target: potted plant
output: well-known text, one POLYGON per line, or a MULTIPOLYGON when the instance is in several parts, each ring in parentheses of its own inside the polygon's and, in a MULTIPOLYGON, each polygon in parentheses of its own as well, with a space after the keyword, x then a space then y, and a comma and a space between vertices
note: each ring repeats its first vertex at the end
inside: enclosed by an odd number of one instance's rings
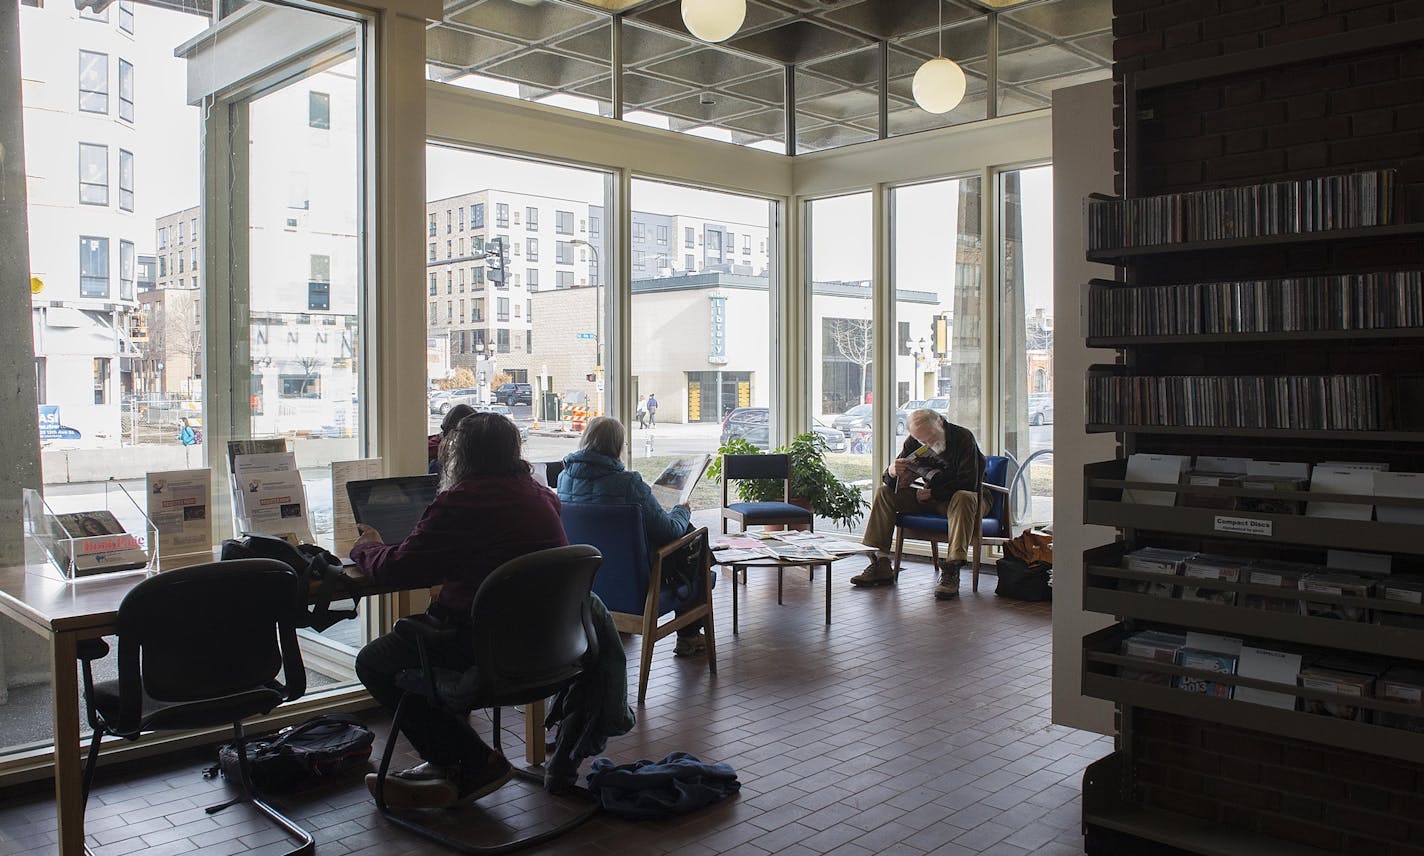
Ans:
MULTIPOLYGON (((809 431, 794 436, 790 445, 772 450, 777 454, 790 454, 791 460, 790 502, 811 509, 816 516, 831 520, 840 526, 849 529, 862 517, 865 504, 859 489, 847 484, 830 471, 823 460, 826 449, 824 440, 814 432, 809 431)), ((744 502, 777 501, 782 498, 781 482, 776 480, 739 480, 736 484, 736 494, 744 502)), ((707 470, 707 477, 721 481, 721 456, 732 454, 762 454, 761 450, 743 438, 737 438, 722 444, 707 470)))

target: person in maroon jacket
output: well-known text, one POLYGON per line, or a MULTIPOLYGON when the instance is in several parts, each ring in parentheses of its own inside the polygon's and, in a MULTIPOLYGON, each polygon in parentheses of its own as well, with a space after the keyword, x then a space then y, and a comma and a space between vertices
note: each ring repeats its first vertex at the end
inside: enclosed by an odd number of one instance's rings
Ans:
MULTIPOLYGON (((506 561, 531 552, 567 544, 556 494, 533 479, 529 466, 520 456, 520 437, 514 423, 500 414, 476 413, 460 420, 442 444, 440 491, 408 537, 399 544, 385 544, 376 530, 362 525, 351 553, 355 572, 373 577, 377 583, 410 588, 443 585, 428 613, 431 619, 459 628, 459 641, 451 650, 431 651, 432 666, 461 670, 470 667, 469 614, 476 591, 487 576, 506 561)), ((472 801, 496 790, 512 776, 509 762, 482 742, 465 718, 431 707, 416 695, 407 699, 402 731, 425 763, 387 777, 385 796, 390 806, 410 808, 438 807, 472 801)), ((394 682, 398 672, 420 666, 417 646, 391 633, 364 645, 356 660, 356 675, 377 701, 393 712, 403 693, 394 682)), ((377 776, 369 774, 366 781, 373 794, 377 776)))

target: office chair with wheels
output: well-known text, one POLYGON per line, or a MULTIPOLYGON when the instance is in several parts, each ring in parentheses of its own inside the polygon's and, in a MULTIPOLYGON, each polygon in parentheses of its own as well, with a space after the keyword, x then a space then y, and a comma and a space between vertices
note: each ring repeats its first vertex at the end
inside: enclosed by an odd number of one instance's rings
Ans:
POLYGON ((297 575, 284 563, 263 558, 209 563, 166 572, 140 582, 123 599, 117 613, 118 679, 95 683, 91 662, 108 654, 108 645, 99 639, 82 641, 79 651, 88 717, 93 734, 83 775, 83 794, 87 803, 102 738, 106 733, 134 741, 142 732, 202 728, 231 723, 239 759, 238 796, 206 810, 210 815, 242 801, 251 804, 300 843, 287 856, 314 853, 313 837, 255 795, 245 747, 242 720, 267 713, 283 702, 297 699, 305 692, 306 674, 295 634, 302 598, 297 575))
POLYGON ((594 582, 594 589, 612 614, 619 632, 642 635, 638 703, 645 701, 655 643, 680 629, 702 620, 710 674, 717 674, 715 631, 711 594, 717 578, 711 572, 711 554, 706 548, 707 528, 699 528, 649 554, 641 509, 633 504, 562 502, 561 515, 569 542, 588 544, 599 550, 604 559, 594 582), (662 584, 662 563, 700 539, 704 545, 701 584, 689 590, 675 590, 662 584), (676 612, 677 616, 659 625, 660 617, 676 612))
MULTIPOLYGON (((547 830, 520 839, 492 845, 469 844, 393 811, 385 802, 385 784, 408 698, 414 695, 463 717, 478 708, 492 708, 494 750, 501 751, 500 707, 522 705, 545 699, 571 685, 598 656, 597 639, 589 608, 589 594, 602 557, 597 550, 584 544, 543 550, 517 557, 496 568, 479 587, 472 605, 470 667, 462 671, 430 666, 429 650, 457 644, 458 628, 436 624, 423 615, 400 619, 393 630, 416 643, 423 667, 400 672, 396 683, 405 691, 396 709, 378 771, 375 798, 379 810, 392 823, 455 850, 475 854, 498 854, 530 846, 555 838, 589 819, 599 807, 595 801, 571 818, 547 830)), ((516 775, 543 784, 542 774, 516 766, 516 775)))
MULTIPOLYGON (((1008 501, 1009 457, 991 455, 985 457, 986 464, 981 486, 989 492, 991 503, 972 542, 971 548, 974 558, 972 569, 972 590, 977 593, 984 549, 989 546, 1001 546, 1013 537, 1014 518, 1012 504, 1008 501)), ((935 568, 939 564, 938 543, 948 538, 948 522, 943 515, 901 513, 896 515, 896 527, 893 565, 897 576, 900 568, 904 539, 928 540, 935 568)))

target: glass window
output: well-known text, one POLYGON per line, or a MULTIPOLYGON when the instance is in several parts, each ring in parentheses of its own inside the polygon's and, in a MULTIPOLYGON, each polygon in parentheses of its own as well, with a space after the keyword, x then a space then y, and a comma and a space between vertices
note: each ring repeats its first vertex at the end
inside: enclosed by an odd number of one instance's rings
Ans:
POLYGON ((430 296, 434 296, 438 293, 437 276, 434 272, 428 275, 429 282, 428 289, 428 293, 430 296))
POLYGON ((941 181, 896 188, 891 193, 892 225, 892 285, 896 291, 896 320, 909 321, 912 341, 907 343, 908 357, 896 357, 897 395, 902 388, 909 399, 930 402, 926 405, 941 412, 949 421, 972 430, 985 454, 996 453, 992 443, 986 443, 987 415, 984 403, 984 309, 981 180, 976 177, 941 181))
POLYGON ((509 225, 509 205, 502 203, 496 203, 496 228, 507 228, 509 225))
POLYGON ((999 248, 1001 341, 1000 418, 1004 453, 1013 455, 1028 472, 1023 491, 1015 494, 1014 519, 1023 523, 1052 521, 1052 456, 1054 319, 1052 237, 1052 168, 1046 166, 1003 172, 999 176, 999 207, 1001 243, 999 248))
POLYGON ((505 322, 510 320, 510 302, 508 297, 497 297, 497 310, 496 321, 505 322))
POLYGON ((110 294, 109 275, 109 239, 104 237, 80 236, 79 240, 80 248, 80 296, 90 298, 108 298, 110 294))
POLYGON ((93 363, 93 405, 105 405, 110 404, 112 383, 112 358, 94 358, 93 363))
POLYGON ((122 58, 118 62, 118 69, 119 73, 118 114, 120 118, 131 123, 135 121, 134 66, 122 58))
POLYGON ((131 241, 120 240, 120 300, 133 300, 135 296, 135 286, 136 264, 135 244, 131 241))
POLYGON ((589 225, 588 230, 590 240, 597 240, 600 235, 600 217, 590 217, 588 223, 589 225))
POLYGON ((556 233, 563 235, 572 235, 574 232, 574 213, 571 211, 556 211, 556 233))
POLYGON ((560 270, 556 272, 556 288, 561 289, 568 289, 574 287, 574 273, 571 271, 560 270))
POLYGON ((330 129, 331 94, 323 92, 311 91, 308 98, 308 127, 319 129, 330 129))
MULTIPOLYGON (((462 206, 457 209, 458 219, 458 228, 461 232, 465 229, 465 208, 462 206)), ((460 242, 463 249, 463 237, 460 242)))
POLYGON ((471 228, 483 228, 485 224, 485 207, 484 203, 471 204, 471 228))
POLYGON ((499 353, 506 354, 510 352, 510 330, 506 328, 501 328, 496 331, 497 351, 499 353))
POLYGON ((633 241, 638 243, 645 242, 646 238, 646 224, 641 221, 634 221, 632 225, 633 233, 633 241))
POLYGON ((134 5, 132 0, 121 0, 118 4, 118 25, 121 30, 132 35, 135 31, 134 5))
MULTIPOLYGON (((774 281, 765 262, 748 275, 713 272, 694 287, 675 279, 671 270, 635 272, 632 289, 630 340, 635 401, 657 399, 656 423, 683 438, 674 448, 664 443, 661 431, 655 448, 635 428, 632 439, 632 465, 650 479, 678 453, 715 452, 721 444, 739 437, 762 449, 777 445, 772 411, 774 362, 771 332, 774 281)), ((777 218, 777 204, 768 200, 636 178, 631 189, 634 217, 645 222, 694 222, 770 236, 777 218)), ((693 495, 694 520, 720 505, 720 489, 711 481, 693 495)))
POLYGON ((108 146, 86 143, 79 143, 79 200, 81 204, 92 205, 109 205, 108 146))
POLYGON ((530 292, 537 292, 539 285, 539 270, 536 268, 527 268, 525 274, 525 285, 530 292))
POLYGON ((79 110, 87 112, 108 113, 108 54, 80 50, 79 55, 79 110))
MULTIPOLYGON (((870 404, 875 393, 873 379, 875 360, 872 314, 873 263, 871 253, 873 229, 870 193, 857 194, 814 200, 808 203, 811 309, 811 353, 818 356, 811 369, 811 428, 830 445, 825 457, 827 465, 841 480, 858 485, 867 503, 879 482, 872 454, 874 423, 870 404)), ((863 531, 866 517, 861 516, 852 530, 863 531)))
POLYGON ((527 238, 526 243, 527 248, 526 259, 529 261, 537 261, 539 256, 539 241, 535 238, 527 238))
POLYGON ((119 206, 121 210, 132 212, 135 206, 134 177, 134 156, 130 151, 119 149, 119 206))
POLYGON ((656 226, 657 243, 661 245, 666 245, 668 242, 668 226, 661 224, 656 226))
POLYGON ((561 241, 556 243, 556 262, 560 264, 574 264, 574 259, 573 243, 565 241, 561 241))
POLYGON ((684 228, 684 246, 687 248, 695 248, 695 231, 693 227, 689 226, 684 228))
POLYGON ((539 210, 535 207, 526 207, 526 228, 530 231, 537 231, 539 224, 539 210))
POLYGON ((429 237, 434 237, 437 233, 437 220, 436 215, 432 213, 429 215, 428 234, 429 237))

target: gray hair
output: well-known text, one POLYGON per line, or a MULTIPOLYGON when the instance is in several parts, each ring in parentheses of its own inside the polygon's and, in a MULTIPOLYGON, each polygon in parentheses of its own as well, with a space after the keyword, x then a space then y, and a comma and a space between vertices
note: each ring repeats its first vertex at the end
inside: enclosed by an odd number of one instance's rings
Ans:
POLYGON ((440 431, 442 435, 450 433, 459 423, 464 418, 476 412, 469 404, 460 403, 451 408, 445 415, 441 422, 440 431))
POLYGON ((588 449, 612 458, 619 458, 622 452, 625 436, 625 429, 621 422, 613 417, 602 416, 591 419, 588 423, 579 444, 579 449, 588 449))
POLYGON ((930 426, 943 437, 943 417, 936 411, 926 408, 921 408, 911 411, 908 421, 909 426, 930 426))

